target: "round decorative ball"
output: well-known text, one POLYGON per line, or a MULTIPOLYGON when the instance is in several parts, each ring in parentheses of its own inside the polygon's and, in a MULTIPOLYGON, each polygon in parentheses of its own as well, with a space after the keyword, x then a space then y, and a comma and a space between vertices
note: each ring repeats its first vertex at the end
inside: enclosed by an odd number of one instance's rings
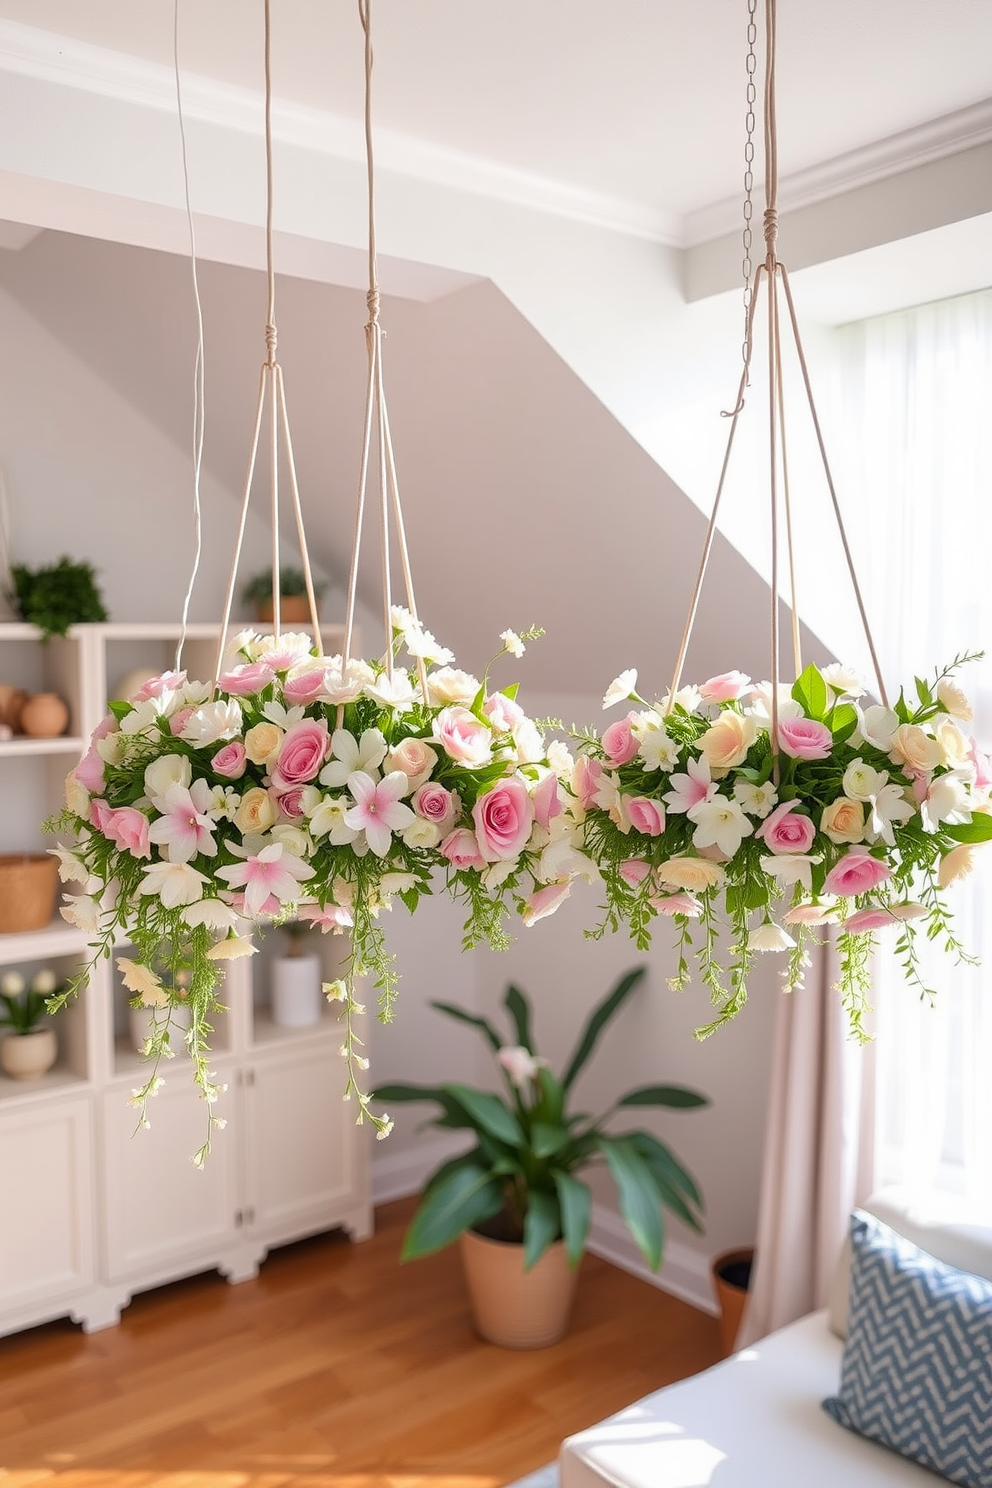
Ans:
POLYGON ((61 735, 66 729, 69 719, 69 710, 65 702, 56 693, 38 693, 28 697, 20 709, 18 724, 22 732, 29 737, 40 738, 53 738, 61 735))

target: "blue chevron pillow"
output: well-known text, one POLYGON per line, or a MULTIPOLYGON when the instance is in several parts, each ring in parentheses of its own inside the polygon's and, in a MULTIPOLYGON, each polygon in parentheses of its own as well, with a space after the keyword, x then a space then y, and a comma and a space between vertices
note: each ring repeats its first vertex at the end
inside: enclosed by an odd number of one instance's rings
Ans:
POLYGON ((867 1213, 856 1211, 851 1221, 852 1265, 849 1330, 843 1355, 839 1396, 823 1401, 824 1410, 840 1424, 885 1445, 968 1488, 992 1488, 992 1283, 940 1262, 867 1213))

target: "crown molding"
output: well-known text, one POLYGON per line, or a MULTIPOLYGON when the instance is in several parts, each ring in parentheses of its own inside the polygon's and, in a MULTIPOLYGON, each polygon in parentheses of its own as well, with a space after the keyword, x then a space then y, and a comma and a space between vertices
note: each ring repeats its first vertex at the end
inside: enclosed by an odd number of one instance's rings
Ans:
MULTIPOLYGON (((778 196, 780 211, 795 211, 963 152, 992 141, 992 99, 988 99, 780 179, 778 196)), ((739 230, 742 220, 742 201, 736 198, 714 203, 685 216, 682 247, 695 247, 739 230)), ((760 197, 761 182, 756 180, 755 197, 760 197)))
MULTIPOLYGON (((522 208, 670 246, 679 246, 682 233, 682 218, 637 201, 586 191, 563 182, 431 143, 385 127, 376 131, 376 156, 379 169, 522 208)), ((46 83, 81 90, 117 102, 174 114, 177 107, 176 77, 172 69, 18 23, 0 20, 0 69, 46 83)), ((365 167, 364 121, 275 99, 272 106, 273 136, 281 143, 365 167)), ((182 110, 186 120, 260 137, 264 134, 263 94, 188 73, 181 73, 182 110)))

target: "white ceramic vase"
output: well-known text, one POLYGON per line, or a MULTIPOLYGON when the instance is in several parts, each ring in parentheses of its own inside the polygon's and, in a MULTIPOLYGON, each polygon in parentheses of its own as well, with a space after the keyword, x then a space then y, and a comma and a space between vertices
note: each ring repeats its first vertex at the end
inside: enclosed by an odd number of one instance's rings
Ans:
POLYGON ((26 1034, 9 1034, 0 1041, 0 1065, 11 1078, 27 1080, 39 1078, 51 1068, 57 1058, 57 1042, 55 1029, 48 1027, 26 1034))
POLYGON ((309 1027, 320 1022, 323 998, 321 961, 316 954, 277 958, 272 965, 272 1017, 276 1025, 288 1028, 309 1027))

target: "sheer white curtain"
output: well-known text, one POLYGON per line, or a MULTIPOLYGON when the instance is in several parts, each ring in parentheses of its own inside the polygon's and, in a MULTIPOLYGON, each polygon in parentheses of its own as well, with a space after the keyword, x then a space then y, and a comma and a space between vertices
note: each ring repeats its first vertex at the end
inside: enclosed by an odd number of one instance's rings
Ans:
MULTIPOLYGON (((856 323, 839 331, 836 461, 857 564, 887 687, 892 690, 947 664, 960 652, 985 650, 990 656, 962 668, 956 678, 977 706, 973 729, 984 749, 992 747, 992 290, 856 323)), ((956 966, 944 955, 926 955, 927 983, 937 991, 932 1006, 906 985, 890 948, 877 956, 877 1033, 876 1182, 946 1189, 992 1208, 992 850, 991 846, 977 850, 975 874, 947 892, 957 933, 984 963, 980 967, 956 966)))

